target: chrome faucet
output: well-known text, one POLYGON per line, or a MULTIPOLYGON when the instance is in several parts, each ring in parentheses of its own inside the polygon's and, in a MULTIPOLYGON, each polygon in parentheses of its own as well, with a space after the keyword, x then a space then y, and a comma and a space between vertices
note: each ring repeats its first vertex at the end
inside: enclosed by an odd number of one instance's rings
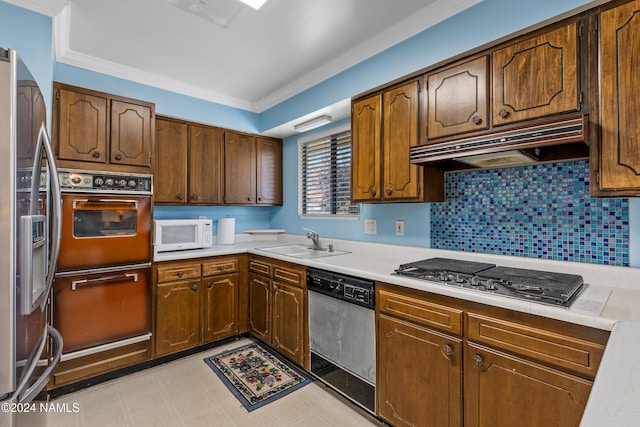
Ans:
POLYGON ((306 237, 312 240, 313 244, 313 249, 316 250, 322 250, 322 249, 319 242, 319 234, 316 232, 312 230, 305 228, 302 229, 308 232, 307 233, 306 237))

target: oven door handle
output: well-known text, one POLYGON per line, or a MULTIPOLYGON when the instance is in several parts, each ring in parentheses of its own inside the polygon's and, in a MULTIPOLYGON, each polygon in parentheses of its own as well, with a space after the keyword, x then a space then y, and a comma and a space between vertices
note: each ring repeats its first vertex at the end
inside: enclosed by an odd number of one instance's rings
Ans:
POLYGON ((137 211, 139 203, 137 200, 115 199, 74 199, 72 205, 75 210, 79 204, 84 203, 121 203, 132 204, 137 211))
POLYGON ((72 281, 71 286, 72 291, 77 290, 78 285, 83 285, 102 282, 118 280, 127 279, 132 279, 133 283, 138 281, 138 273, 127 273, 123 274, 108 276, 92 279, 84 279, 72 281))

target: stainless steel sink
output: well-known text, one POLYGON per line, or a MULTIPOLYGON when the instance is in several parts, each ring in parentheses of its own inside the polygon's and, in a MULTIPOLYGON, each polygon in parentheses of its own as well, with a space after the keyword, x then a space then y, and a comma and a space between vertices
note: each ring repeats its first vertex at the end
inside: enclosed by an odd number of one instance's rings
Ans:
POLYGON ((350 253, 346 251, 335 250, 331 251, 325 248, 321 249, 316 249, 303 245, 285 245, 269 247, 257 248, 259 250, 271 253, 303 259, 312 259, 340 255, 350 253))

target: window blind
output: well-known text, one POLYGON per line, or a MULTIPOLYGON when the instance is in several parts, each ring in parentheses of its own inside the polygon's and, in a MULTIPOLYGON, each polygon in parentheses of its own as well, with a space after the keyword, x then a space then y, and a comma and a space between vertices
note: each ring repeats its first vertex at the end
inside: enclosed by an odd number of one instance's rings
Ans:
POLYGON ((345 132, 304 143, 299 146, 299 213, 304 216, 359 216, 360 205, 351 203, 351 138, 350 131, 345 132))

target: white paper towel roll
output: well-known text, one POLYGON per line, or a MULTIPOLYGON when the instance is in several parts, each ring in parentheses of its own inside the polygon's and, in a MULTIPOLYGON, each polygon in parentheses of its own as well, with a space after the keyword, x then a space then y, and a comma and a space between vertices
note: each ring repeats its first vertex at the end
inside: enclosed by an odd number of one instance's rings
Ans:
POLYGON ((220 245, 227 245, 235 243, 235 218, 219 218, 218 222, 216 243, 220 245))

